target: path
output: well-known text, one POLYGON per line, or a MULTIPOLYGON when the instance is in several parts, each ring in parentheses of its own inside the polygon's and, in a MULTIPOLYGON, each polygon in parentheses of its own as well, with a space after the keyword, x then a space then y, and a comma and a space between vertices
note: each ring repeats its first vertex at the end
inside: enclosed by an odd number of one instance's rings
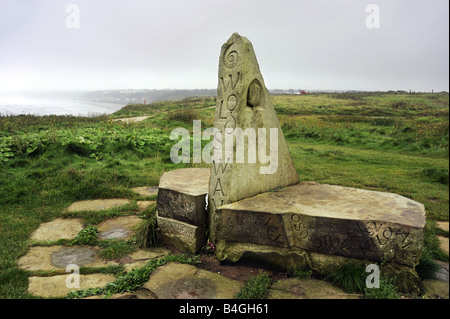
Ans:
MULTIPOLYGON (((163 258, 174 251, 168 247, 161 247, 145 249, 136 249, 120 258, 109 260, 102 257, 103 248, 101 242, 109 240, 121 241, 125 243, 135 235, 138 228, 147 221, 139 216, 145 209, 157 204, 152 199, 159 189, 154 186, 145 186, 132 189, 143 199, 137 201, 134 209, 126 210, 126 205, 130 205, 130 201, 126 199, 93 200, 76 202, 69 206, 60 217, 43 224, 31 235, 29 252, 18 260, 19 267, 29 272, 29 283, 28 292, 33 296, 47 298, 59 298, 64 297, 73 290, 102 287, 116 280, 119 275, 112 270, 122 269, 125 273, 143 267, 152 260, 163 258), (72 245, 72 241, 89 228, 77 212, 104 213, 108 210, 121 209, 122 216, 108 218, 96 226, 99 241, 93 245, 72 245), (80 275, 76 278, 76 271, 80 271, 80 275)), ((201 255, 201 263, 196 266, 171 262, 159 267, 150 274, 148 281, 135 291, 110 296, 111 299, 150 299, 161 298, 201 299, 214 298, 231 299, 239 292, 245 280, 259 273, 260 269, 253 266, 238 264, 234 265, 222 264, 212 255, 201 255)), ((301 299, 337 299, 360 298, 360 295, 348 294, 329 283, 321 280, 288 278, 285 274, 267 270, 273 282, 266 298, 301 299)), ((428 298, 448 297, 448 263, 442 263, 442 269, 447 269, 447 276, 437 280, 425 282, 428 298)), ((92 296, 88 299, 103 298, 105 296, 92 296)))

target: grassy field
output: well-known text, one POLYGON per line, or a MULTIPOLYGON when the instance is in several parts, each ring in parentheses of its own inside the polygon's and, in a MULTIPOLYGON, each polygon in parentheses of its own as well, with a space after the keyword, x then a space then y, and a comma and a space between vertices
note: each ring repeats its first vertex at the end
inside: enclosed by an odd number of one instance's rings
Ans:
MULTIPOLYGON (((192 119, 202 120, 202 130, 213 125, 215 98, 192 98, 179 101, 160 102, 146 105, 129 105, 112 115, 87 118, 68 116, 28 116, 0 117, 0 298, 27 298, 28 273, 17 267, 17 261, 28 249, 27 241, 31 233, 41 224, 62 215, 62 210, 74 201, 101 198, 128 198, 135 201, 140 196, 131 191, 131 187, 157 185, 163 172, 177 168, 194 166, 192 164, 172 164, 168 153, 175 142, 168 138, 174 127, 185 127, 192 131, 192 119), (111 120, 115 118, 148 115, 145 121, 128 124, 111 120)), ((359 93, 292 95, 275 95, 271 97, 279 118, 300 178, 305 180, 397 193, 425 204, 428 221, 449 221, 449 93, 421 94, 409 94, 402 92, 373 93, 359 93)), ((101 220, 86 220, 87 224, 96 224, 101 220)), ((200 166, 207 167, 207 164, 194 164, 200 166)))

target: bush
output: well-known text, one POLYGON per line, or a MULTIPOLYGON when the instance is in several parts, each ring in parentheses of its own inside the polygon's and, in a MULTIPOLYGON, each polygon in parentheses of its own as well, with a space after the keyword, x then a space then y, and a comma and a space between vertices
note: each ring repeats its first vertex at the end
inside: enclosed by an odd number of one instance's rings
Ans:
POLYGON ((439 267, 439 266, 434 260, 432 252, 426 247, 423 250, 423 252, 418 264, 415 269, 417 273, 421 279, 431 279, 435 278, 436 272, 438 271, 439 267))
POLYGON ((392 108, 397 109, 404 109, 408 107, 409 107, 409 103, 408 103, 404 101, 396 101, 391 104, 392 108))
POLYGON ((449 171, 448 169, 440 168, 426 168, 421 171, 421 174, 426 177, 430 178, 433 182, 436 182, 445 185, 449 185, 449 171))
POLYGON ((396 125, 396 120, 392 118, 380 117, 382 118, 377 118, 372 121, 371 125, 374 126, 392 126, 396 125))
POLYGON ((350 262, 337 267, 325 278, 340 287, 345 291, 349 293, 363 292, 365 287, 365 281, 366 277, 365 268, 362 264, 354 262, 350 262))
POLYGON ((368 299, 398 299, 399 295, 398 288, 395 283, 396 279, 382 276, 380 278, 380 288, 365 288, 364 290, 365 298, 368 299))
POLYGON ((171 111, 168 115, 168 120, 178 121, 188 123, 192 123, 194 119, 195 120, 198 119, 198 115, 195 109, 183 109, 181 110, 171 111))
POLYGON ((312 274, 312 270, 296 269, 294 269, 293 272, 293 276, 296 278, 303 279, 307 279, 311 278, 312 274))
POLYGON ((100 247, 101 245, 102 249, 99 254, 101 258, 109 260, 112 260, 121 258, 135 250, 135 248, 131 246, 128 242, 123 240, 109 239, 110 240, 105 240, 100 242, 100 247))
POLYGON ((237 294, 234 298, 241 299, 265 299, 266 297, 268 288, 271 286, 271 281, 268 274, 265 272, 261 272, 257 275, 252 277, 247 281, 243 287, 237 294))
POLYGON ((150 208, 145 209, 141 214, 146 218, 144 223, 136 229, 136 243, 137 247, 142 248, 146 248, 154 246, 157 246, 158 241, 157 240, 157 234, 156 211, 156 204, 150 208))
POLYGON ((81 230, 78 235, 71 243, 73 245, 93 245, 97 244, 98 240, 97 235, 97 228, 94 226, 87 226, 87 227, 81 230))

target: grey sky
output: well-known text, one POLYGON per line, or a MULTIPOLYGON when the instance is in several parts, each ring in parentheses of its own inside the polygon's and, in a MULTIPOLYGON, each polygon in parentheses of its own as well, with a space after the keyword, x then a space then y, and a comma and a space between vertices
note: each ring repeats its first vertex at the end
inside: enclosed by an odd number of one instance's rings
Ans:
POLYGON ((432 91, 449 90, 449 0, 328 0, 324 1, 208 0, 151 0, 88 0, 0 0, 0 90, 85 90, 108 89, 154 89, 173 88, 180 89, 213 88, 217 86, 218 58, 221 46, 235 31, 247 37, 253 44, 266 84, 270 89, 281 88, 310 89, 402 90, 432 91), (380 10, 380 28, 366 28, 366 6, 372 3, 377 4, 380 10), (76 4, 80 11, 80 28, 67 28, 66 23, 68 4, 76 4))

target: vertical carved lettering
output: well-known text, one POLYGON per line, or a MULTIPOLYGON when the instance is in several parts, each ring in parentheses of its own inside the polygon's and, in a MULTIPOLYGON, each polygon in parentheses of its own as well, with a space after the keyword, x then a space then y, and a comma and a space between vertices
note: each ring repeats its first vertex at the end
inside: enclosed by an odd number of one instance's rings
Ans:
POLYGON ((218 178, 216 184, 213 195, 215 195, 217 191, 220 191, 222 196, 225 196, 225 194, 224 194, 220 178, 218 178))

